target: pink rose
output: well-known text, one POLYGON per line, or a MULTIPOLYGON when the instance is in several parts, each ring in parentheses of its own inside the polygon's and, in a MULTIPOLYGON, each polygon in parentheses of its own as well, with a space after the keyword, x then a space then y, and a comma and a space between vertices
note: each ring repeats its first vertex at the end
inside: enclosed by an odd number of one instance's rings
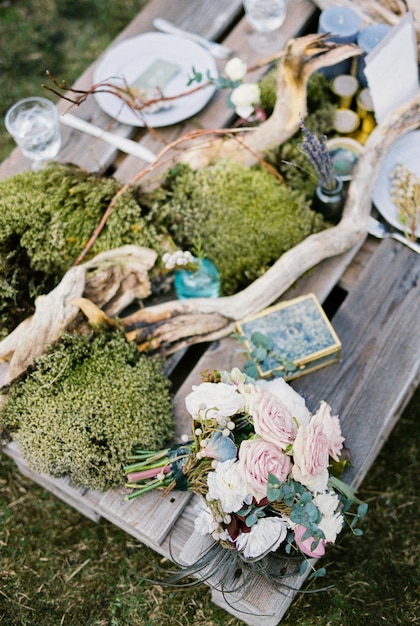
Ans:
POLYGON ((310 414, 303 397, 297 392, 282 378, 275 378, 269 381, 261 380, 257 382, 258 387, 269 390, 274 395, 275 395, 288 410, 298 423, 299 426, 308 424, 310 416, 310 414))
POLYGON ((311 420, 313 422, 318 422, 322 424, 325 433, 328 441, 328 451, 330 456, 337 461, 339 460, 339 456, 343 446, 344 438, 341 433, 341 429, 338 416, 331 416, 331 407, 326 402, 322 401, 318 410, 311 420))
POLYGON ((265 440, 274 444, 284 450, 294 441, 297 431, 297 426, 290 411, 280 399, 266 388, 251 395, 250 402, 250 412, 253 419, 255 432, 265 440))
POLYGON ((247 486, 248 491, 252 494, 258 503, 267 496, 267 483, 269 474, 273 474, 282 482, 286 480, 290 472, 291 464, 290 458, 275 445, 260 439, 244 440, 240 445, 238 470, 247 486))
POLYGON ((303 536, 307 530, 303 525, 297 525, 294 532, 295 534, 295 540, 297 545, 301 552, 311 557, 316 558, 322 557, 325 553, 325 540, 321 539, 314 550, 312 550, 312 546, 314 539, 312 536, 302 541, 303 536))
POLYGON ((293 459, 294 463, 292 471, 293 478, 315 493, 321 493, 326 490, 328 481, 329 447, 328 440, 321 423, 314 420, 311 420, 307 428, 299 428, 293 447, 293 459))

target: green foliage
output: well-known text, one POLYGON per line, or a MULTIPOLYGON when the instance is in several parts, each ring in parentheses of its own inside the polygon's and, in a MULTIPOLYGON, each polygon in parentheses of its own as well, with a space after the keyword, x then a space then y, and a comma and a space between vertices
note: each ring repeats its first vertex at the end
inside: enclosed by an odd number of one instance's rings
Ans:
MULTIPOLYGON (((251 334, 250 341, 250 351, 246 350, 249 354, 250 358, 245 361, 243 368, 244 373, 250 377, 256 379, 260 377, 261 368, 266 359, 275 360, 278 365, 272 372, 272 376, 277 377, 284 377, 296 371, 297 367, 294 362, 284 358, 278 352, 273 339, 259 331, 256 331, 251 334)), ((239 343, 243 344, 247 342, 245 335, 239 334, 233 334, 233 336, 239 343)))
POLYGON ((0 417, 0 421, 11 433, 21 447, 23 455, 35 470, 59 477, 69 475, 76 484, 103 490, 123 482, 123 466, 134 444, 139 444, 148 449, 159 448, 172 436, 173 414, 168 381, 162 373, 160 360, 153 361, 138 352, 135 344, 126 341, 123 333, 102 331, 84 335, 65 334, 55 347, 35 361, 31 371, 21 380, 12 385, 0 417))
POLYGON ((152 212, 161 228, 166 228, 176 243, 182 248, 187 249, 192 247, 196 241, 201 240, 204 252, 217 266, 220 273, 223 294, 230 294, 246 286, 266 271, 268 267, 286 251, 313 233, 325 227, 321 218, 310 209, 310 205, 300 193, 290 189, 266 170, 258 166, 252 168, 227 160, 223 160, 202 170, 195 171, 185 165, 179 165, 173 169, 161 188, 148 199, 152 212))
MULTIPOLYGON (((121 185, 116 179, 97 176, 72 166, 54 164, 37 172, 26 171, 4 180, 0 181, 0 270, 0 324, 4 335, 32 311, 34 297, 47 292, 58 283, 80 253, 94 231, 110 201, 121 185)), ((133 244, 156 247, 159 239, 154 229, 141 214, 141 210, 133 192, 128 192, 118 199, 103 230, 92 249, 93 254, 125 244, 133 244)))

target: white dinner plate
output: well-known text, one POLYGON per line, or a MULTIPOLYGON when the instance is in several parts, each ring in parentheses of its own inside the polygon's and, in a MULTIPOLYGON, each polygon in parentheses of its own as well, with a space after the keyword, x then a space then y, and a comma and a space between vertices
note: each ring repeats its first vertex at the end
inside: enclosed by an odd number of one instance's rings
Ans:
MULTIPOLYGON (((156 61, 161 61, 176 64, 179 68, 175 76, 169 80, 163 90, 164 96, 174 96, 197 87, 197 81, 188 87, 187 84, 194 71, 202 73, 204 85, 208 71, 211 77, 217 78, 218 74, 215 58, 202 47, 194 42, 167 34, 150 32, 125 40, 108 51, 99 63, 94 73, 95 84, 105 81, 119 86, 130 85, 156 61)), ((138 126, 162 127, 177 123, 195 114, 205 106, 215 91, 214 84, 175 100, 171 107, 152 113, 137 112, 122 102, 119 97, 108 93, 95 93, 98 104, 105 112, 121 123, 138 126)))
MULTIPOLYGON (((398 163, 402 163, 420 179, 420 131, 412 131, 401 137, 394 143, 381 168, 373 192, 373 201, 377 209, 382 215, 391 225, 400 230, 405 230, 398 220, 398 209, 391 199, 391 193, 392 185, 390 176, 398 163)), ((416 236, 420 238, 420 225, 416 231, 416 236)))

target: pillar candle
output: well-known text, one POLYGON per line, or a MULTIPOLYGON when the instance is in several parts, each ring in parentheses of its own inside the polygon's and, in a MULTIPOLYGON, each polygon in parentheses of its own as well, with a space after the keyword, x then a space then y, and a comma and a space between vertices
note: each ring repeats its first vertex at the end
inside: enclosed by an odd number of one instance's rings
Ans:
MULTIPOLYGON (((321 12, 318 27, 318 33, 330 33, 331 35, 327 40, 337 43, 356 43, 361 27, 361 21, 357 13, 353 10, 347 7, 332 6, 321 12)), ((321 69, 328 78, 332 78, 340 74, 347 74, 350 72, 352 59, 348 59, 333 66, 321 69)))

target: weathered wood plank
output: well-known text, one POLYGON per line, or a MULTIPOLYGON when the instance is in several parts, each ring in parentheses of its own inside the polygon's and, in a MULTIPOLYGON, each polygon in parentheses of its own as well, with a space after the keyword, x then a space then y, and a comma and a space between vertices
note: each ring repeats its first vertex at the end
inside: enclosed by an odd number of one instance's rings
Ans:
POLYGON ((14 441, 1 450, 15 462, 20 472, 33 481, 46 489, 55 496, 59 498, 84 515, 95 522, 100 519, 100 515, 97 511, 97 504, 101 494, 92 490, 87 497, 87 490, 82 488, 75 488, 67 477, 58 479, 46 474, 39 473, 31 469, 26 460, 22 458, 19 448, 14 441))
POLYGON ((130 491, 123 489, 114 489, 105 493, 99 502, 98 511, 106 519, 143 543, 153 548, 160 545, 172 528, 191 497, 191 493, 174 491, 164 497, 158 492, 146 494, 140 498, 127 502, 123 499, 130 491))

